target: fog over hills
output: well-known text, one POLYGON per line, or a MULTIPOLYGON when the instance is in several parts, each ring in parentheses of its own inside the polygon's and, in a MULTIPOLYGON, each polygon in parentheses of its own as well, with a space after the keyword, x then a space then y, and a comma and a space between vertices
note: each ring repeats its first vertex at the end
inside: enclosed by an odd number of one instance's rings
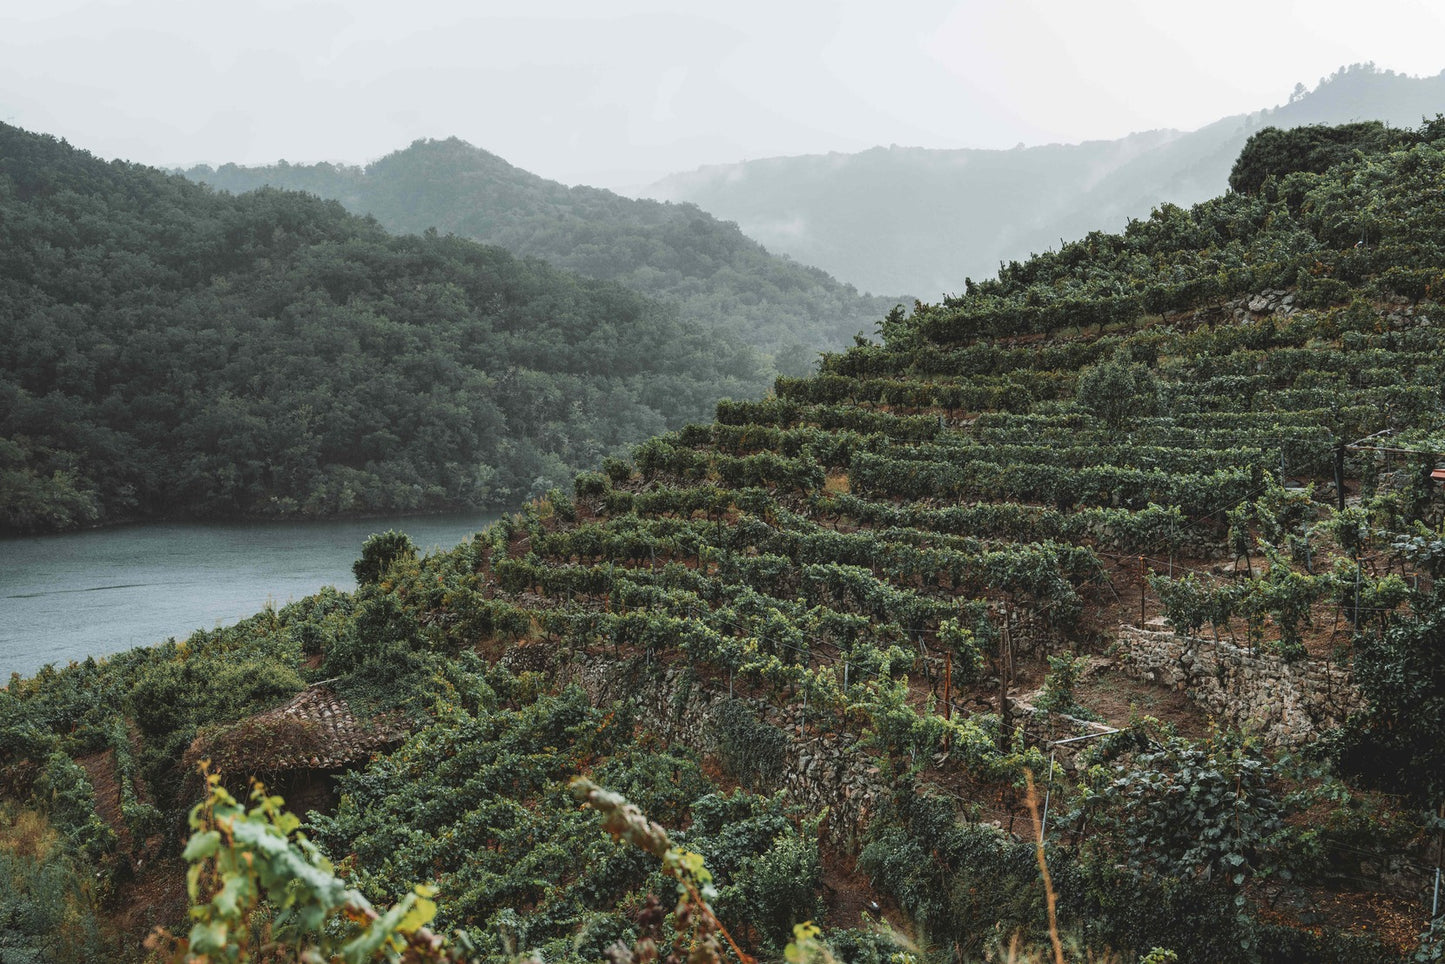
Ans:
POLYGON ((1409 128, 1445 109, 1445 74, 1420 79, 1364 65, 1342 68, 1308 92, 1299 85, 1287 105, 1224 118, 1192 132, 1168 130, 1137 133, 1118 140, 1000 150, 941 150, 896 146, 854 153, 769 158, 678 173, 653 185, 646 193, 660 199, 693 202, 720 218, 736 221, 745 233, 764 244, 867 290, 924 292, 924 297, 962 290, 964 277, 992 277, 1002 261, 1021 259, 1097 229, 1115 230, 1163 202, 1191 205, 1226 190, 1229 169, 1250 133, 1267 126, 1284 127, 1374 119, 1409 128))
POLYGON ((371 214, 392 232, 421 233, 430 228, 501 246, 520 256, 536 257, 592 278, 619 282, 649 296, 677 305, 684 319, 738 337, 768 354, 780 371, 794 375, 812 369, 817 351, 841 347, 857 331, 869 332, 899 299, 867 296, 817 270, 770 253, 732 224, 718 220, 693 205, 630 199, 603 189, 567 186, 524 171, 493 154, 456 139, 418 141, 363 168, 336 164, 196 167, 184 172, 190 178, 237 194, 264 186, 301 190, 339 201, 351 212, 371 214))

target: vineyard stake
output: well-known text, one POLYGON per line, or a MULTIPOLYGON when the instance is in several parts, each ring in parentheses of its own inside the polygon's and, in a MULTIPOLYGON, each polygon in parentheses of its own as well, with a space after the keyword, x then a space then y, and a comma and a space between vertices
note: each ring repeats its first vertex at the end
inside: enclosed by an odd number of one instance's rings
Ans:
POLYGON ((1139 558, 1140 568, 1140 609, 1139 628, 1143 630, 1145 623, 1145 613, 1147 578, 1145 564, 1145 558, 1142 554, 1139 558))
POLYGON ((952 659, 952 651, 950 648, 945 654, 944 704, 944 717, 946 721, 951 719, 951 681, 952 659))
MULTIPOLYGON (((1438 837, 1437 854, 1437 864, 1435 875, 1429 932, 1432 938, 1435 932, 1437 922, 1439 918, 1439 906, 1442 858, 1445 858, 1445 829, 1442 829, 1438 837)), ((1438 813, 1441 820, 1445 820, 1445 803, 1441 803, 1438 809, 1438 813)))
POLYGON ((1334 473, 1337 491, 1337 504, 1339 512, 1343 512, 1345 508, 1344 465, 1345 444, 1342 442, 1335 447, 1334 473))

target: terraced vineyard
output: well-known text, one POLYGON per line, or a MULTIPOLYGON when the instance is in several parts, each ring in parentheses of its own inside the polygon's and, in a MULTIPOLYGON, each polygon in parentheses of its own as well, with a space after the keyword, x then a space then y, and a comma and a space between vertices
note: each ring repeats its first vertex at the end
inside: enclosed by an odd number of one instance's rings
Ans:
MULTIPOLYGON (((893 938, 865 924, 862 907, 911 936, 916 959, 973 960, 1018 936, 1039 948, 1058 930, 1071 945, 1136 960, 1164 947, 1188 961, 1395 960, 1428 928, 1427 890, 1439 834, 1429 815, 1445 796, 1445 678, 1441 678, 1445 499, 1431 473, 1445 456, 1445 309, 1439 305, 1445 133, 1437 123, 1320 175, 1277 166, 1262 188, 1088 238, 880 324, 882 340, 825 358, 816 377, 780 380, 769 399, 719 404, 716 421, 657 437, 451 551, 419 560, 399 538, 367 544, 368 577, 354 598, 333 594, 188 643, 11 685, 0 723, 30 726, 24 750, 0 750, 11 784, 45 752, 73 755, 80 693, 118 692, 187 664, 250 653, 306 680, 325 679, 357 707, 408 712, 414 732, 396 752, 343 779, 339 809, 313 823, 320 842, 377 902, 426 877, 440 884, 440 923, 513 936, 475 944, 491 957, 545 945, 549 959, 595 958, 640 934, 622 913, 660 885, 636 859, 593 843, 557 784, 569 770, 611 776, 723 870, 720 910, 752 950, 780 954, 791 919, 820 912, 840 958, 877 963, 899 952, 893 938), (1221 703, 1208 704, 1191 654, 1150 677, 1140 648, 1179 641, 1166 630, 1207 640, 1221 703), (1046 846, 1036 853, 1030 806, 1042 804, 1046 846), (1046 907, 1038 862, 1046 852, 1056 904, 1046 907)), ((144 738, 185 746, 205 719, 139 725, 144 738)), ((151 751, 149 780, 175 779, 175 758, 151 751)))

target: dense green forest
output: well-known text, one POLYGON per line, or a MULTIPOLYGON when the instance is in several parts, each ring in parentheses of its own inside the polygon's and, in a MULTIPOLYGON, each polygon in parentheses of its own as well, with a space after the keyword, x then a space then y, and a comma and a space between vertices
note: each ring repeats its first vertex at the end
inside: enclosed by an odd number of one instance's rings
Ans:
POLYGON ((1375 118, 1398 127, 1413 127, 1445 107, 1445 74, 1419 79, 1357 63, 1322 79, 1313 91, 1298 87, 1290 101, 1275 108, 1223 118, 1195 131, 1160 130, 1136 133, 1117 140, 1019 147, 1009 150, 878 147, 859 153, 759 159, 673 175, 648 189, 655 197, 696 204, 718 216, 736 221, 749 236, 850 283, 876 291, 957 292, 965 276, 991 276, 1002 261, 1021 259, 1096 229, 1115 230, 1166 202, 1186 206, 1223 193, 1232 164, 1249 136, 1265 127, 1287 128, 1375 118))
POLYGON ((766 365, 738 339, 679 319, 676 312, 617 285, 584 279, 496 248, 434 234, 394 238, 372 221, 304 193, 266 190, 235 198, 146 167, 100 160, 55 139, 3 126, 0 137, 0 529, 44 530, 141 516, 311 516, 519 504, 649 436, 705 415, 719 398, 761 394, 766 365))
POLYGON ((1095 233, 935 303, 895 312, 808 378, 778 378, 771 398, 719 402, 714 419, 656 436, 450 550, 421 557, 402 533, 377 534, 360 547, 355 593, 328 591, 227 628, 13 681, 0 696, 0 915, 6 959, 246 959, 422 960, 671 961, 771 960, 917 964, 1007 959, 1252 962, 1439 960, 1428 917, 1445 801, 1445 495, 1431 473, 1445 458, 1445 120, 1384 137, 1375 125, 1252 138, 1234 168, 1241 189, 1190 209, 1164 207, 1118 234, 1095 233), (304 834, 275 797, 243 802, 253 773, 306 810, 304 834), (577 773, 632 800, 661 827, 586 783, 567 789, 577 773), (307 718, 305 700, 346 708, 307 718), (1150 664, 1156 646, 1184 648, 1150 664), (314 793, 334 775, 337 797, 314 793))
POLYGON ((329 164, 197 167, 184 173, 191 178, 237 194, 266 185, 306 191, 338 200, 351 211, 374 216, 390 231, 420 233, 430 228, 505 247, 517 255, 535 257, 588 277, 615 281, 678 308, 682 318, 711 330, 733 334, 766 354, 783 374, 803 375, 815 365, 817 351, 840 349, 856 332, 868 331, 895 300, 864 295, 817 270, 770 253, 730 223, 719 221, 693 205, 629 199, 606 190, 583 186, 569 187, 526 172, 485 151, 453 139, 419 141, 362 168, 329 164))

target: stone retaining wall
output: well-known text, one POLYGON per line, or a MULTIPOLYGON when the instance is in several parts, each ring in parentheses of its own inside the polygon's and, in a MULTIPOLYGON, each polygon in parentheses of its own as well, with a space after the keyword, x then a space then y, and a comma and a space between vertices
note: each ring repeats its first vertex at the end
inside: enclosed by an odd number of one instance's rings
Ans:
MULTIPOLYGON (((1180 688, 1222 719, 1280 745, 1302 743, 1342 721, 1362 701, 1345 670, 1314 660, 1285 665, 1276 659, 1259 658, 1228 644, 1120 627, 1120 668, 1136 677, 1180 688)), ((754 788, 764 792, 781 788, 809 813, 829 812, 823 831, 830 843, 855 852, 872 813, 890 791, 869 756, 856 750, 852 735, 808 731, 801 706, 780 708, 738 696, 753 718, 781 733, 782 756, 778 785, 754 788)), ((726 686, 697 679, 686 668, 579 655, 555 670, 562 682, 579 684, 598 706, 624 700, 636 710, 638 723, 666 743, 722 758, 717 721, 731 697, 726 686)), ((1418 841, 1400 854, 1370 853, 1351 857, 1329 873, 1350 886, 1380 888, 1401 899, 1418 900, 1426 879, 1424 845, 1418 841)), ((1097 725, 1074 721, 1080 733, 1097 725)), ((1015 710, 1028 714, 1032 709, 1020 701, 1015 710)))
POLYGON ((1274 656, 1253 656, 1246 650, 1229 643, 1121 626, 1117 638, 1121 670, 1135 678, 1180 690, 1221 721, 1281 747, 1309 743, 1327 730, 1341 725, 1350 714, 1365 705, 1347 666, 1309 659, 1287 663, 1274 656))
MULTIPOLYGON (((809 813, 829 812, 824 832, 834 843, 855 846, 872 811, 887 792, 870 757, 853 749, 855 739, 851 734, 813 733, 805 727, 802 707, 780 708, 750 700, 745 704, 759 722, 776 728, 782 735, 783 756, 780 786, 765 789, 782 789, 809 813)), ((725 687, 715 687, 691 677, 685 667, 640 664, 585 656, 576 658, 560 670, 564 681, 579 684, 596 705, 606 705, 623 698, 637 711, 639 723, 664 741, 707 754, 720 754, 717 727, 711 724, 730 697, 725 687)))

